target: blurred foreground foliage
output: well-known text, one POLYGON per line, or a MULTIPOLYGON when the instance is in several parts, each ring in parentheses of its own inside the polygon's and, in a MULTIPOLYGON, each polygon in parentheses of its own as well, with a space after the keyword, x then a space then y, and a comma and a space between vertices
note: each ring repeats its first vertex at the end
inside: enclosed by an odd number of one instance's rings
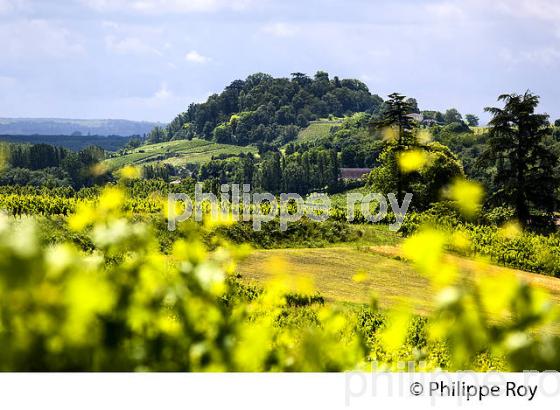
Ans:
POLYGON ((411 260, 420 272, 428 277, 439 294, 437 310, 428 318, 418 318, 406 304, 382 312, 373 301, 370 307, 355 308, 326 303, 305 280, 285 276, 282 260, 269 264, 275 279, 261 289, 241 283, 235 275, 237 262, 250 250, 244 245, 233 245, 216 234, 208 241, 202 240, 209 231, 230 226, 232 221, 206 219, 203 224, 181 223, 181 235, 170 239, 168 252, 163 251, 152 224, 130 217, 125 190, 118 187, 106 187, 95 202, 78 202, 76 212, 58 222, 88 246, 80 246, 73 240, 45 242, 35 218, 0 217, 0 371, 339 371, 355 369, 410 370, 411 363, 416 370, 489 370, 560 369, 560 341, 549 328, 558 322, 556 309, 543 292, 518 281, 515 277, 497 277, 490 266, 480 263, 480 270, 491 272, 468 282, 445 252, 450 246, 468 248, 471 239, 449 231, 421 228, 403 243, 403 256, 411 260))
MULTIPOLYGON (((490 265, 478 260, 476 277, 465 278, 455 260, 445 254, 448 249, 470 252, 474 239, 462 230, 417 226, 402 247, 402 256, 411 261, 419 272, 429 278, 437 295, 437 309, 428 317, 417 317, 406 303, 382 311, 375 303, 360 307, 327 303, 305 279, 286 276, 283 260, 272 261, 269 268, 275 279, 261 288, 242 283, 236 275, 236 263, 250 251, 246 245, 236 245, 223 238, 242 239, 248 234, 246 227, 235 226, 230 219, 205 217, 204 223, 186 222, 179 225, 178 234, 161 239, 158 226, 165 221, 165 213, 151 214, 151 219, 139 218, 131 210, 126 188, 112 185, 90 195, 96 200, 77 200, 70 215, 40 225, 41 217, 0 217, 0 371, 289 371, 400 370, 540 370, 560 368, 560 338, 556 335, 557 309, 544 292, 519 281, 515 276, 497 276, 490 265), (46 231, 55 228, 64 235, 53 240, 46 231)), ((479 188, 462 179, 448 190, 455 206, 467 216, 478 210, 481 195, 473 195, 479 188)), ((500 235, 515 237, 520 231, 513 225, 503 228, 500 235)), ((318 228, 301 226, 301 235, 315 235, 318 228)), ((359 283, 362 279, 358 272, 353 279, 359 283)), ((345 235, 343 226, 337 236, 345 235)))

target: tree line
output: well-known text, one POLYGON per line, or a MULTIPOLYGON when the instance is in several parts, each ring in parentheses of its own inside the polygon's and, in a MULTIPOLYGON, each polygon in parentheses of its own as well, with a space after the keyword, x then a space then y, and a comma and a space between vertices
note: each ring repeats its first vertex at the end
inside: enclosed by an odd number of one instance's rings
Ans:
POLYGON ((266 151, 258 158, 251 154, 244 154, 238 157, 221 160, 214 160, 201 166, 195 175, 199 181, 207 181, 210 189, 217 192, 219 185, 227 183, 250 184, 253 190, 275 193, 286 192, 304 194, 316 191, 331 191, 339 189, 340 169, 337 150, 321 147, 309 149, 303 146, 296 151, 282 153, 278 150, 266 151))
POLYGON ((26 144, 7 144, 5 149, 7 166, 0 175, 0 185, 27 185, 55 187, 60 186, 71 186, 78 188, 106 182, 110 176, 94 168, 105 158, 105 152, 101 147, 91 146, 77 152, 61 147, 45 144, 30 145, 26 144))

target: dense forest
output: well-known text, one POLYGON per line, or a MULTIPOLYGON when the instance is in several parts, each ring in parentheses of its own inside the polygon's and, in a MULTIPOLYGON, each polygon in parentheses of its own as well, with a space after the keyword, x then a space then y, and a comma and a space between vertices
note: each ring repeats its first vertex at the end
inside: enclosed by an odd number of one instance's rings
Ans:
POLYGON ((91 146, 77 152, 61 147, 45 144, 9 144, 1 147, 6 161, 4 168, 0 174, 0 185, 26 185, 52 187, 70 186, 78 189, 82 187, 105 183, 112 179, 102 171, 101 161, 105 159, 106 152, 101 147, 91 146))
POLYGON ((148 139, 153 143, 177 139, 188 139, 195 136, 219 142, 243 145, 255 143, 286 143, 296 138, 299 129, 308 125, 309 121, 330 116, 340 117, 358 112, 374 113, 379 110, 383 101, 379 96, 371 94, 367 86, 358 80, 348 79, 330 78, 328 73, 320 71, 312 78, 302 73, 294 73, 291 78, 274 78, 267 74, 259 73, 251 75, 246 79, 233 81, 222 93, 210 96, 205 103, 191 104, 185 112, 178 115, 165 129, 155 128, 148 139))

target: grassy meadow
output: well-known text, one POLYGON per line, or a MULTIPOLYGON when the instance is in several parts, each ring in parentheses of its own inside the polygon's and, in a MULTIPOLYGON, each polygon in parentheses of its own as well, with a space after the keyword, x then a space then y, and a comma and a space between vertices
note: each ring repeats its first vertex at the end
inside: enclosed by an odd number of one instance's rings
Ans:
POLYGON ((241 153, 257 153, 257 149, 253 146, 244 147, 225 144, 220 144, 196 138, 191 140, 184 140, 172 141, 155 144, 146 145, 129 151, 123 155, 110 158, 104 162, 111 169, 117 169, 127 165, 144 165, 167 164, 178 166, 189 164, 202 164, 211 161, 213 157, 221 155, 237 155, 241 153))
MULTIPOLYGON (((255 250, 244 260, 240 263, 238 270, 244 280, 262 285, 273 279, 271 266, 281 264, 282 268, 291 279, 303 278, 311 280, 315 289, 328 302, 348 304, 369 304, 374 297, 382 308, 387 309, 402 304, 410 305, 417 314, 424 315, 432 313, 436 304, 434 289, 427 278, 419 273, 411 263, 402 257, 400 246, 402 239, 382 226, 378 228, 366 230, 364 237, 355 242, 319 248, 307 248, 255 250), (360 281, 355 280, 357 275, 364 275, 360 281)), ((504 274, 513 275, 522 281, 547 291, 556 305, 560 303, 560 279, 552 277, 494 265, 483 259, 475 259, 452 255, 447 255, 459 267, 464 278, 470 281, 485 277, 499 277, 504 274)))
POLYGON ((313 121, 306 127, 301 130, 298 135, 296 141, 299 143, 307 143, 315 141, 321 139, 329 137, 332 128, 342 123, 342 120, 335 120, 323 119, 321 120, 313 121))

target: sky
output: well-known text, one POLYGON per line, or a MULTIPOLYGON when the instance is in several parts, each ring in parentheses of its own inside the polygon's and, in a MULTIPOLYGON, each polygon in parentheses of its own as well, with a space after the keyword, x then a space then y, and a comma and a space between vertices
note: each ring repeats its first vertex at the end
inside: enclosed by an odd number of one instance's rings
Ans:
POLYGON ((560 0, 157 0, 0 0, 0 117, 117 118, 167 122, 193 102, 201 102, 236 79, 245 79, 250 73, 261 72, 284 77, 295 71, 313 75, 318 69, 343 78, 357 78, 365 82, 372 92, 384 97, 394 91, 416 98, 421 109, 445 109, 454 107, 463 113, 474 113, 487 120, 483 107, 495 105, 498 94, 530 90, 541 96, 540 110, 551 115, 552 119, 560 118, 560 0))

